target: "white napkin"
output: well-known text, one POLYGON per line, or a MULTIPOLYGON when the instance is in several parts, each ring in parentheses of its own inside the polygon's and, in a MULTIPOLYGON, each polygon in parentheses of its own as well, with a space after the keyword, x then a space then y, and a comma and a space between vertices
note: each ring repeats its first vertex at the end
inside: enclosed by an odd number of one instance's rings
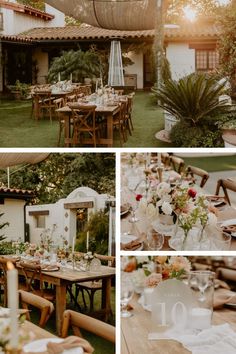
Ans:
POLYGON ((179 342, 188 350, 193 354, 236 354, 236 334, 233 330, 228 323, 222 325, 212 326, 211 328, 200 331, 195 330, 189 328, 185 329, 185 334, 181 331, 179 331, 175 328, 167 328, 165 332, 157 332, 149 333, 148 338, 149 340, 170 339, 175 340, 179 342))
POLYGON ((224 353, 231 354, 236 354, 236 333, 232 329, 229 324, 225 324, 216 326, 213 326, 209 329, 204 330, 197 334, 177 335, 173 335, 174 339, 182 343, 185 348, 192 352, 192 354, 220 354, 224 353))

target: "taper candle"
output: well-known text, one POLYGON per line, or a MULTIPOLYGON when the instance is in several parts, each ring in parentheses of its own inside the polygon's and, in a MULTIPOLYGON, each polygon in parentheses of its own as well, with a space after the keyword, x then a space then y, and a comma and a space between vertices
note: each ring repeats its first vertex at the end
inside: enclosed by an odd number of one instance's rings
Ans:
POLYGON ((8 306, 10 310, 10 340, 9 344, 11 348, 15 349, 18 348, 19 342, 19 333, 18 312, 19 305, 18 284, 18 272, 14 267, 14 265, 10 262, 8 262, 7 265, 8 270, 7 273, 7 280, 8 302, 8 306))

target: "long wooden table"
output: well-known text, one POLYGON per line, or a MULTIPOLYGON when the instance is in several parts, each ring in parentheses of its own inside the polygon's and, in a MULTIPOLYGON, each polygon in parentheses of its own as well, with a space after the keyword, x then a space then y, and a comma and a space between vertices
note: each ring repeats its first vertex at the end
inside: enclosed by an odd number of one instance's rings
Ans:
POLYGON ((23 330, 28 334, 32 332, 34 336, 34 339, 32 340, 36 340, 48 338, 55 338, 56 336, 42 328, 36 325, 31 322, 27 321, 26 321, 21 325, 23 330))
MULTIPOLYGON (((176 341, 172 340, 160 340, 152 341, 148 340, 148 334, 151 329, 151 313, 143 309, 141 305, 137 301, 138 297, 135 295, 131 303, 134 309, 132 312, 133 316, 129 318, 125 318, 121 319, 121 354, 141 354, 145 353, 152 354, 189 354, 190 352, 182 346, 182 344, 176 341)), ((213 324, 218 325, 227 322, 229 323, 234 331, 236 331, 236 316, 235 311, 224 308, 213 312, 213 324)))
MULTIPOLYGON (((107 131, 106 136, 104 139, 103 137, 99 138, 98 144, 105 145, 108 147, 113 147, 113 117, 119 112, 120 108, 117 104, 116 106, 97 106, 96 110, 95 111, 97 115, 101 115, 106 119, 107 123, 107 131)), ((65 146, 70 147, 73 142, 72 140, 71 131, 70 126, 71 128, 71 121, 72 113, 71 109, 67 106, 64 107, 57 110, 58 114, 62 116, 65 122, 64 137, 65 146)))
MULTIPOLYGON (((42 270, 42 281, 47 282, 55 286, 56 290, 56 329, 59 336, 61 332, 63 314, 66 309, 66 298, 67 286, 77 283, 86 282, 84 281, 102 280, 102 310, 104 311, 104 315, 105 321, 107 320, 110 312, 110 302, 111 284, 111 280, 115 274, 115 268, 105 266, 101 266, 101 269, 97 272, 86 272, 69 269, 66 269, 66 271, 44 272, 42 270)), ((23 274, 21 269, 18 265, 18 270, 19 274, 23 274)), ((40 279, 36 274, 35 279, 40 279)))

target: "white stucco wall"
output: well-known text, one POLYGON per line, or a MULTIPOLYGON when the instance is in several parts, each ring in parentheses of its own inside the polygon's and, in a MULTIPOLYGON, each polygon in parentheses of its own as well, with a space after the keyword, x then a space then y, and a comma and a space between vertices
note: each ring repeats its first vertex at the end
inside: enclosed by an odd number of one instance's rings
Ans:
POLYGON ((189 45, 186 43, 169 43, 166 49, 166 55, 168 60, 169 60, 172 76, 173 79, 178 79, 182 77, 192 73, 193 72, 195 72, 195 50, 193 49, 189 49, 189 45))
POLYGON ((3 205, 0 205, 0 212, 5 214, 1 217, 1 223, 4 222, 9 222, 10 225, 0 231, 0 235, 4 234, 7 238, 7 240, 16 240, 20 238, 24 241, 24 209, 25 201, 19 200, 8 199, 6 198, 3 205))
POLYGON ((137 89, 143 89, 143 54, 142 52, 138 53, 131 52, 128 54, 129 58, 135 63, 132 65, 127 66, 123 69, 125 70, 125 74, 137 74, 137 89))
POLYGON ((37 77, 37 83, 40 84, 45 84, 48 73, 49 68, 48 53, 43 52, 41 48, 36 48, 33 52, 33 60, 36 60, 38 69, 39 69, 37 77))
POLYGON ((65 27, 65 17, 63 13, 59 11, 48 5, 46 5, 46 12, 47 12, 55 16, 53 20, 46 21, 42 19, 25 14, 18 12, 16 12, 10 9, 0 8, 3 15, 3 23, 4 29, 0 33, 3 35, 15 35, 29 30, 33 28, 40 27, 65 27))
POLYGON ((30 242, 38 243, 40 239, 40 235, 44 230, 44 228, 36 228, 36 217, 33 215, 29 215, 29 211, 44 211, 48 210, 50 214, 45 216, 45 228, 52 228, 54 224, 57 226, 53 235, 54 239, 59 242, 61 240, 61 236, 64 236, 68 241, 71 246, 72 240, 76 233, 76 209, 67 209, 63 206, 67 203, 89 202, 93 202, 93 208, 88 209, 88 213, 101 209, 104 209, 106 201, 108 200, 108 196, 104 194, 99 195, 96 191, 86 187, 80 187, 75 190, 69 194, 67 198, 61 199, 55 204, 51 204, 28 206, 26 208, 26 221, 29 225, 30 229, 30 242))

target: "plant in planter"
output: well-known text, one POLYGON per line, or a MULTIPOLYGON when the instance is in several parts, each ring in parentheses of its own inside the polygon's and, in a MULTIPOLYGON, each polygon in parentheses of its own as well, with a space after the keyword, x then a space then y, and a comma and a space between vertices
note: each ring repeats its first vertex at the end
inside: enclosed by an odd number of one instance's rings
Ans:
POLYGON ((236 145, 236 106, 234 105, 233 105, 228 108, 227 112, 226 112, 220 116, 215 118, 216 120, 216 124, 220 130, 222 134, 222 137, 224 141, 225 145, 225 147, 231 147, 236 145))
POLYGON ((29 95, 30 91, 30 85, 25 83, 21 83, 18 79, 15 84, 16 85, 9 85, 8 87, 16 100, 26 99, 29 95))
MULTIPOLYGON (((169 80, 162 85, 161 89, 157 93, 160 102, 160 106, 178 119, 178 124, 172 128, 171 133, 172 142, 174 142, 176 146, 186 146, 184 139, 184 135, 182 132, 194 128, 199 130, 198 134, 202 132, 204 137, 206 135, 206 131, 215 133, 219 129, 215 126, 214 119, 210 120, 209 118, 219 114, 226 106, 226 101, 219 101, 219 97, 225 89, 225 82, 220 83, 213 77, 206 74, 198 73, 193 73, 179 80, 180 81, 169 80), (175 135, 172 134, 173 128, 175 133, 177 129, 183 131, 181 132, 183 140, 179 139, 175 140, 175 135)), ((202 146, 202 141, 200 144, 195 146, 202 146)))

